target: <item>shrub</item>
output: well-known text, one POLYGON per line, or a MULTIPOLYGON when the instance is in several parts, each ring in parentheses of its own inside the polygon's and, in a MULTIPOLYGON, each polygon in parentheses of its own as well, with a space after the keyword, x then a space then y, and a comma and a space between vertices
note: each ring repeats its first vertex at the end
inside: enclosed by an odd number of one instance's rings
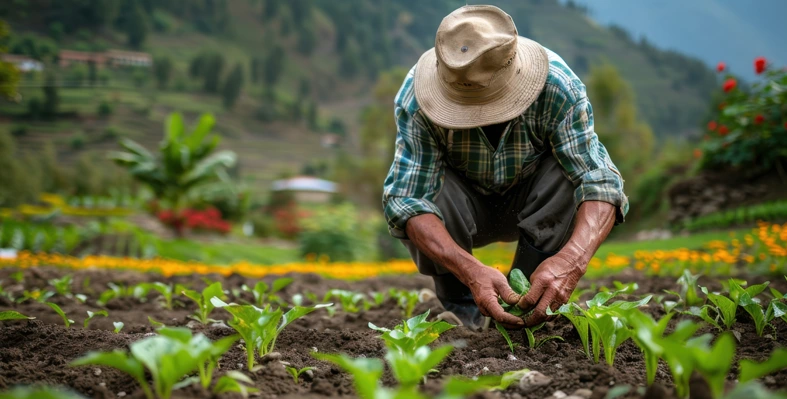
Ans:
POLYGON ((78 132, 74 134, 69 138, 69 144, 71 148, 75 150, 79 150, 83 148, 86 142, 86 137, 83 132, 78 132))
POLYGON ((346 203, 328 209, 324 207, 315 212, 312 216, 303 220, 304 231, 299 235, 299 240, 302 256, 311 254, 319 256, 326 255, 332 260, 341 261, 350 261, 373 257, 376 249, 374 231, 370 226, 374 225, 367 217, 363 217, 351 203, 346 203))
POLYGON ((18 137, 26 135, 28 131, 28 126, 26 125, 16 125, 11 128, 11 133, 14 137, 18 137))
POLYGON ((111 115, 113 111, 113 107, 112 106, 108 101, 104 100, 98 105, 97 112, 100 117, 107 117, 111 115))
MULTIPOLYGON (((749 90, 742 89, 732 75, 726 75, 723 86, 724 96, 721 103, 713 109, 713 118, 707 123, 706 134, 701 151, 701 167, 705 169, 720 169, 739 168, 753 173, 769 171, 775 168, 783 171, 783 163, 787 156, 787 126, 783 114, 783 105, 787 100, 787 70, 769 66, 764 58, 755 59, 755 71, 763 79, 754 83, 749 90)), ((721 73, 725 68, 719 68, 721 73)))

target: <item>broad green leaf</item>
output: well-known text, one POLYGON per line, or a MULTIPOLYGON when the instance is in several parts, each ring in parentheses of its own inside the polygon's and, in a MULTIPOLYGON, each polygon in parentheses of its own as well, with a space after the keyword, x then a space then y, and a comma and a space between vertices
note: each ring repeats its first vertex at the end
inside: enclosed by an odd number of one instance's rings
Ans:
POLYGON ((763 282, 765 283, 750 286, 746 288, 745 287, 745 291, 752 299, 754 298, 761 293, 768 287, 769 283, 770 282, 763 282))
POLYGON ((705 377, 715 397, 721 397, 724 392, 724 387, 727 375, 732 365, 735 353, 735 339, 729 332, 721 335, 711 349, 709 353, 704 352, 695 354, 699 372, 705 377))
POLYGON ((511 287, 517 294, 521 295, 525 295, 529 290, 530 284, 523 272, 520 269, 514 268, 509 272, 509 282, 511 287))
POLYGON ((242 397, 247 398, 249 393, 259 392, 259 389, 242 384, 240 382, 250 385, 254 384, 252 380, 244 374, 235 370, 229 370, 224 376, 220 377, 214 386, 213 391, 214 394, 232 393, 239 393, 242 397))
POLYGON ((113 322, 114 329, 114 333, 119 333, 122 329, 124 327, 124 323, 122 322, 113 322))
POLYGON ((739 381, 743 383, 766 376, 770 374, 787 368, 787 348, 777 348, 768 359, 761 363, 746 359, 740 361, 740 372, 739 381))
POLYGON ((171 338, 183 343, 188 343, 192 338, 192 332, 189 328, 185 327, 162 327, 157 330, 157 333, 163 336, 171 338))
POLYGON ((758 336, 762 336, 765 326, 767 325, 766 316, 764 311, 759 303, 754 301, 748 292, 743 292, 739 299, 739 303, 751 317, 755 324, 756 331, 758 336))
POLYGON ((772 287, 770 287, 770 291, 774 299, 781 299, 785 298, 785 295, 784 295, 776 289, 772 287))
POLYGON ((590 308, 597 307, 603 305, 612 298, 617 295, 617 292, 611 291, 606 292, 601 292, 597 293, 594 297, 586 302, 587 307, 590 308))
POLYGON ((622 301, 616 301, 607 307, 611 309, 624 310, 630 310, 635 308, 640 307, 648 303, 652 299, 652 295, 648 295, 637 301, 632 302, 622 301))
POLYGON ((50 302, 46 302, 47 305, 51 308, 59 315, 60 315, 63 320, 66 327, 66 328, 70 328, 70 326, 74 321, 69 319, 65 313, 57 304, 50 302))
POLYGON ((766 315, 766 321, 769 322, 776 318, 781 318, 787 322, 787 318, 784 317, 787 316, 787 304, 780 302, 776 301, 772 301, 769 306, 766 315))
POLYGON ((387 328, 381 327, 379 327, 374 324, 370 322, 369 321, 368 326, 369 328, 376 331, 385 332, 390 332, 391 330, 387 328))
POLYGON ((148 320, 152 327, 157 328, 165 327, 167 326, 163 323, 159 322, 155 320, 150 316, 148 316, 148 320))
POLYGON ((29 317, 22 314, 16 311, 1 311, 0 314, 0 321, 11 320, 34 319, 36 318, 34 317, 29 317))
POLYGON ((295 320, 308 314, 314 311, 319 309, 328 307, 333 305, 333 303, 326 304, 318 304, 312 307, 308 307, 296 306, 289 310, 288 312, 284 313, 282 323, 277 329, 277 333, 280 333, 284 328, 295 320))
MULTIPOLYGON (((737 306, 736 302, 722 295, 712 293, 708 292, 707 287, 702 287, 702 290, 711 302, 716 306, 724 324, 727 329, 731 328, 735 321, 735 315, 737 306)), ((732 280, 731 279, 732 284, 737 284, 732 280)))
POLYGON ((0 392, 0 399, 84 399, 84 397, 78 394, 65 390, 48 387, 17 387, 8 391, 0 392))
POLYGON ((281 278, 274 280, 273 285, 272 283, 271 293, 275 293, 278 292, 292 283, 295 280, 292 278, 287 278, 281 278))

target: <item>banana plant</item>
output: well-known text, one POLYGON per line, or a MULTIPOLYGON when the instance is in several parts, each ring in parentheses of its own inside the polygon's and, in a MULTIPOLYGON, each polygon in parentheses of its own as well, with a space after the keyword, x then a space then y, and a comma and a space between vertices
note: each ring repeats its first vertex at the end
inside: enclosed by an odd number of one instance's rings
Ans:
POLYGON ((182 116, 178 113, 173 113, 167 118, 165 136, 160 144, 157 156, 133 140, 123 138, 120 142, 125 151, 111 153, 109 157, 119 165, 126 168, 136 180, 148 186, 158 200, 163 202, 177 212, 182 209, 193 190, 213 183, 230 180, 226 169, 233 167, 236 162, 236 153, 229 151, 214 152, 220 140, 219 136, 210 134, 215 124, 215 118, 209 114, 202 115, 193 131, 187 134, 182 116))
POLYGON ((282 332, 284 328, 295 320, 319 309, 329 307, 333 304, 320 304, 310 307, 295 306, 285 313, 280 309, 272 309, 269 305, 262 309, 252 305, 227 304, 216 296, 210 300, 214 307, 222 308, 234 317, 227 324, 236 330, 245 342, 245 347, 247 355, 247 367, 251 372, 254 368, 255 350, 261 357, 273 351, 277 337, 282 332))
POLYGON ((384 340, 389 350, 412 354, 418 348, 429 344, 437 339, 443 333, 455 327, 454 325, 441 320, 431 322, 425 321, 429 315, 429 309, 425 313, 416 316, 404 321, 391 329, 379 327, 370 322, 368 327, 383 334, 379 337, 384 340))

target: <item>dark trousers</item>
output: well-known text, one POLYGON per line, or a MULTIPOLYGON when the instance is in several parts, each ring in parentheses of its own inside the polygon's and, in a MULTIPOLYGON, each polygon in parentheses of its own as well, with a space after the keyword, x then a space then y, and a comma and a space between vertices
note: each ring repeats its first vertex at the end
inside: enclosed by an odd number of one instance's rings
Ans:
MULTIPOLYGON (((551 154, 541 159, 535 172, 502 195, 496 194, 484 195, 475 190, 470 182, 450 169, 446 169, 445 180, 440 194, 436 197, 435 204, 441 211, 446 229, 457 244, 471 255, 474 249, 496 242, 518 242, 512 268, 521 269, 528 278, 540 263, 558 251, 565 243, 572 233, 576 206, 574 200, 574 187, 551 154)), ((477 327, 482 323, 482 317, 474 302, 469 289, 441 265, 437 264, 419 251, 410 240, 401 240, 409 251, 420 272, 433 277, 437 295, 446 309, 453 312, 468 326, 477 327)))

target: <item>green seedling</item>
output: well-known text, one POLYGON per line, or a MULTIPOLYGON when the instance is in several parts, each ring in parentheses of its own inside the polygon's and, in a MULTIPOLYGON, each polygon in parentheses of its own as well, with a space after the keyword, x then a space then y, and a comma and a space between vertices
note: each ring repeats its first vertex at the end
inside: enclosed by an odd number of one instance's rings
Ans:
MULTIPOLYGON (((545 343, 551 340, 556 340, 565 341, 561 336, 548 336, 537 340, 534 333, 543 327, 546 323, 542 323, 531 328, 525 328, 524 331, 528 341, 528 345, 530 349, 536 349, 540 347, 545 343)), ((496 322, 495 323, 496 329, 501 333, 508 345, 513 354, 516 344, 512 340, 507 330, 503 326, 496 322)))
POLYGON ((148 320, 152 327, 156 329, 165 327, 167 326, 163 323, 157 321, 150 316, 148 316, 148 320))
POLYGON ((632 339, 638 346, 644 355, 646 368, 647 385, 652 385, 655 381, 659 358, 663 355, 663 347, 656 341, 661 340, 669 322, 675 314, 669 313, 657 322, 653 318, 646 314, 639 311, 632 311, 627 318, 634 331, 632 335, 632 339))
POLYGON ((295 320, 319 309, 333 305, 331 304, 319 304, 312 307, 294 307, 285 313, 280 309, 271 310, 270 305, 262 309, 252 305, 227 304, 217 297, 213 297, 210 302, 216 307, 222 308, 234 316, 227 324, 236 330, 245 342, 247 357, 247 368, 251 371, 254 367, 255 348, 260 357, 264 356, 272 351, 278 336, 284 328, 295 320))
POLYGON ((213 373, 217 366, 221 356, 228 351, 231 347, 240 337, 236 335, 231 336, 220 339, 211 343, 210 340, 198 338, 192 335, 192 331, 187 328, 164 327, 158 329, 158 333, 162 335, 179 341, 184 345, 192 345, 196 342, 203 346, 200 346, 191 348, 195 351, 193 354, 195 358, 202 359, 197 366, 199 378, 198 379, 203 388, 207 389, 212 381, 213 373))
POLYGON ((765 376, 787 368, 787 348, 777 348, 767 360, 759 363, 752 360, 745 359, 740 361, 740 372, 739 381, 743 383, 764 377, 765 376))
POLYGON ((443 333, 455 327, 455 326, 444 321, 438 321, 428 322, 426 320, 429 315, 429 309, 424 313, 411 318, 390 329, 379 327, 370 322, 368 326, 372 329, 383 333, 381 337, 385 342, 389 350, 395 350, 404 353, 408 353, 412 354, 418 348, 429 344, 437 339, 443 333))
POLYGON ((47 305, 51 308, 59 315, 60 315, 64 322, 64 324, 66 328, 70 328, 70 325, 74 323, 74 321, 68 318, 64 311, 56 304, 51 302, 46 302, 46 306, 47 305))
POLYGON ((118 298, 129 297, 133 296, 134 292, 134 288, 122 285, 118 285, 113 283, 108 283, 108 289, 100 294, 97 303, 100 306, 105 306, 110 300, 118 298))
POLYGON ((174 293, 183 291, 186 288, 179 285, 168 284, 170 285, 159 282, 155 282, 151 283, 141 283, 134 287, 134 297, 139 298, 145 298, 151 290, 157 291, 160 295, 166 309, 171 310, 173 309, 173 299, 174 293))
POLYGON ((14 299, 11 292, 4 289, 2 285, 3 280, 0 280, 0 297, 4 297, 13 302, 15 300, 14 299))
MULTIPOLYGON (((665 290, 665 292, 678 297, 678 301, 673 303, 676 305, 681 303, 684 308, 703 305, 704 300, 698 295, 697 288, 697 281, 701 275, 694 275, 686 268, 679 279, 676 281, 680 288, 680 292, 665 290)), ((665 305, 665 307, 672 305, 672 303, 665 305)))
POLYGON ((174 389, 189 385, 191 381, 183 378, 198 369, 202 380, 209 367, 206 365, 219 357, 218 353, 224 353, 237 337, 228 337, 213 343, 201 333, 194 336, 188 328, 162 328, 157 335, 130 344, 130 353, 119 349, 109 352, 91 352, 71 363, 72 366, 95 365, 113 367, 130 375, 139 383, 148 398, 168 399, 174 389), (152 378, 152 390, 145 377, 145 368, 152 378))
POLYGON ((706 287, 701 287, 702 292, 706 295, 709 301, 714 305, 711 309, 715 310, 716 315, 715 319, 718 321, 715 324, 719 326, 723 325, 725 329, 729 330, 734 324, 736 320, 737 303, 731 299, 723 295, 715 293, 709 292, 706 287), (720 319, 721 323, 717 323, 720 319))
POLYGON ((113 322, 114 330, 113 330, 116 334, 120 332, 124 326, 124 323, 122 322, 113 322))
POLYGON ((770 302, 770 304, 766 312, 766 321, 769 322, 777 318, 781 318, 787 324, 787 304, 774 300, 770 302))
POLYGON ((334 289, 330 289, 323 298, 323 302, 326 302, 332 299, 334 299, 338 301, 343 311, 351 313, 358 313, 362 308, 364 302, 365 296, 364 294, 346 290, 334 289))
POLYGON ((18 284, 20 284, 24 282, 24 275, 22 271, 20 270, 10 274, 10 277, 18 284))
POLYGON ((204 289, 202 293, 192 290, 183 290, 182 294, 194 301, 197 306, 197 310, 195 314, 188 317, 207 325, 210 322, 215 322, 215 320, 208 318, 215 306, 210 300, 215 297, 222 300, 226 298, 222 289, 220 282, 215 282, 204 289))
POLYGON ((253 289, 251 289, 245 285, 241 287, 244 291, 251 292, 254 298, 254 304, 259 307, 263 307, 267 304, 271 304, 284 305, 283 301, 276 293, 280 291, 292 283, 295 280, 292 278, 280 278, 273 281, 272 286, 270 286, 262 280, 256 283, 253 289))
POLYGON ((0 311, 0 321, 13 320, 31 320, 36 318, 32 317, 26 316, 16 311, 0 311))
POLYGON ((91 320, 95 317, 100 316, 106 317, 108 316, 108 312, 104 310, 100 310, 100 311, 93 312, 91 311, 87 311, 88 316, 84 321, 84 328, 87 329, 91 320))
POLYGON ((415 390, 419 383, 425 382, 428 374, 436 371, 435 367, 445 359, 454 349, 452 345, 444 345, 432 350, 427 346, 423 346, 416 348, 414 352, 410 353, 398 351, 388 351, 385 358, 394 376, 400 384, 400 386, 406 390, 415 390))
POLYGON ((313 370, 316 368, 314 367, 306 367, 299 369, 295 367, 289 366, 284 367, 287 371, 293 378, 294 383, 297 384, 299 383, 299 379, 302 374, 308 371, 313 370))
POLYGON ((28 300, 33 300, 40 303, 46 303, 51 297, 55 295, 55 292, 51 291, 43 291, 39 289, 35 289, 31 290, 24 290, 21 297, 17 299, 17 303, 22 303, 28 300))
POLYGON ((68 297, 72 297, 71 290, 73 280, 71 275, 66 275, 58 279, 50 279, 48 282, 55 290, 57 294, 68 297))
POLYGON ((390 296, 395 299, 398 305, 402 310, 405 318, 411 318, 416 305, 419 301, 419 292, 415 290, 402 290, 392 289, 388 291, 390 296))
MULTIPOLYGON (((512 269, 509 274, 509 284, 514 292, 522 296, 526 295, 530 288, 530 283, 520 269, 512 269)), ((509 305, 499 298, 497 299, 505 311, 515 316, 524 318, 530 314, 525 314, 525 311, 516 305, 509 305)))
MULTIPOLYGON (((382 398, 421 399, 433 398, 440 399, 460 399, 468 397, 485 390, 505 390, 513 383, 519 380, 529 370, 517 370, 498 376, 482 376, 472 379, 461 377, 450 376, 443 385, 443 391, 434 395, 426 396, 417 390, 417 386, 401 384, 390 388, 382 387, 381 380, 384 368, 382 360, 375 358, 352 358, 342 354, 325 354, 313 352, 312 356, 319 360, 333 363, 352 375, 356 392, 361 399, 378 399, 382 398)), ((420 382, 423 378, 416 378, 417 374, 421 373, 427 364, 426 360, 435 360, 428 358, 442 355, 442 353, 435 354, 439 349, 434 352, 419 351, 419 358, 412 355, 402 355, 396 366, 390 363, 391 356, 386 355, 390 368, 398 380, 395 368, 404 369, 412 361, 421 364, 409 370, 402 370, 403 377, 410 381, 420 382)))
POLYGON ((373 308, 374 307, 378 307, 382 305, 384 303, 387 298, 387 296, 385 292, 370 292, 369 295, 372 299, 373 308))
POLYGON ((243 398, 247 398, 249 393, 257 392, 260 390, 246 385, 253 385, 253 381, 246 375, 236 370, 230 370, 218 379, 212 390, 215 395, 220 395, 226 393, 239 393, 243 398))

